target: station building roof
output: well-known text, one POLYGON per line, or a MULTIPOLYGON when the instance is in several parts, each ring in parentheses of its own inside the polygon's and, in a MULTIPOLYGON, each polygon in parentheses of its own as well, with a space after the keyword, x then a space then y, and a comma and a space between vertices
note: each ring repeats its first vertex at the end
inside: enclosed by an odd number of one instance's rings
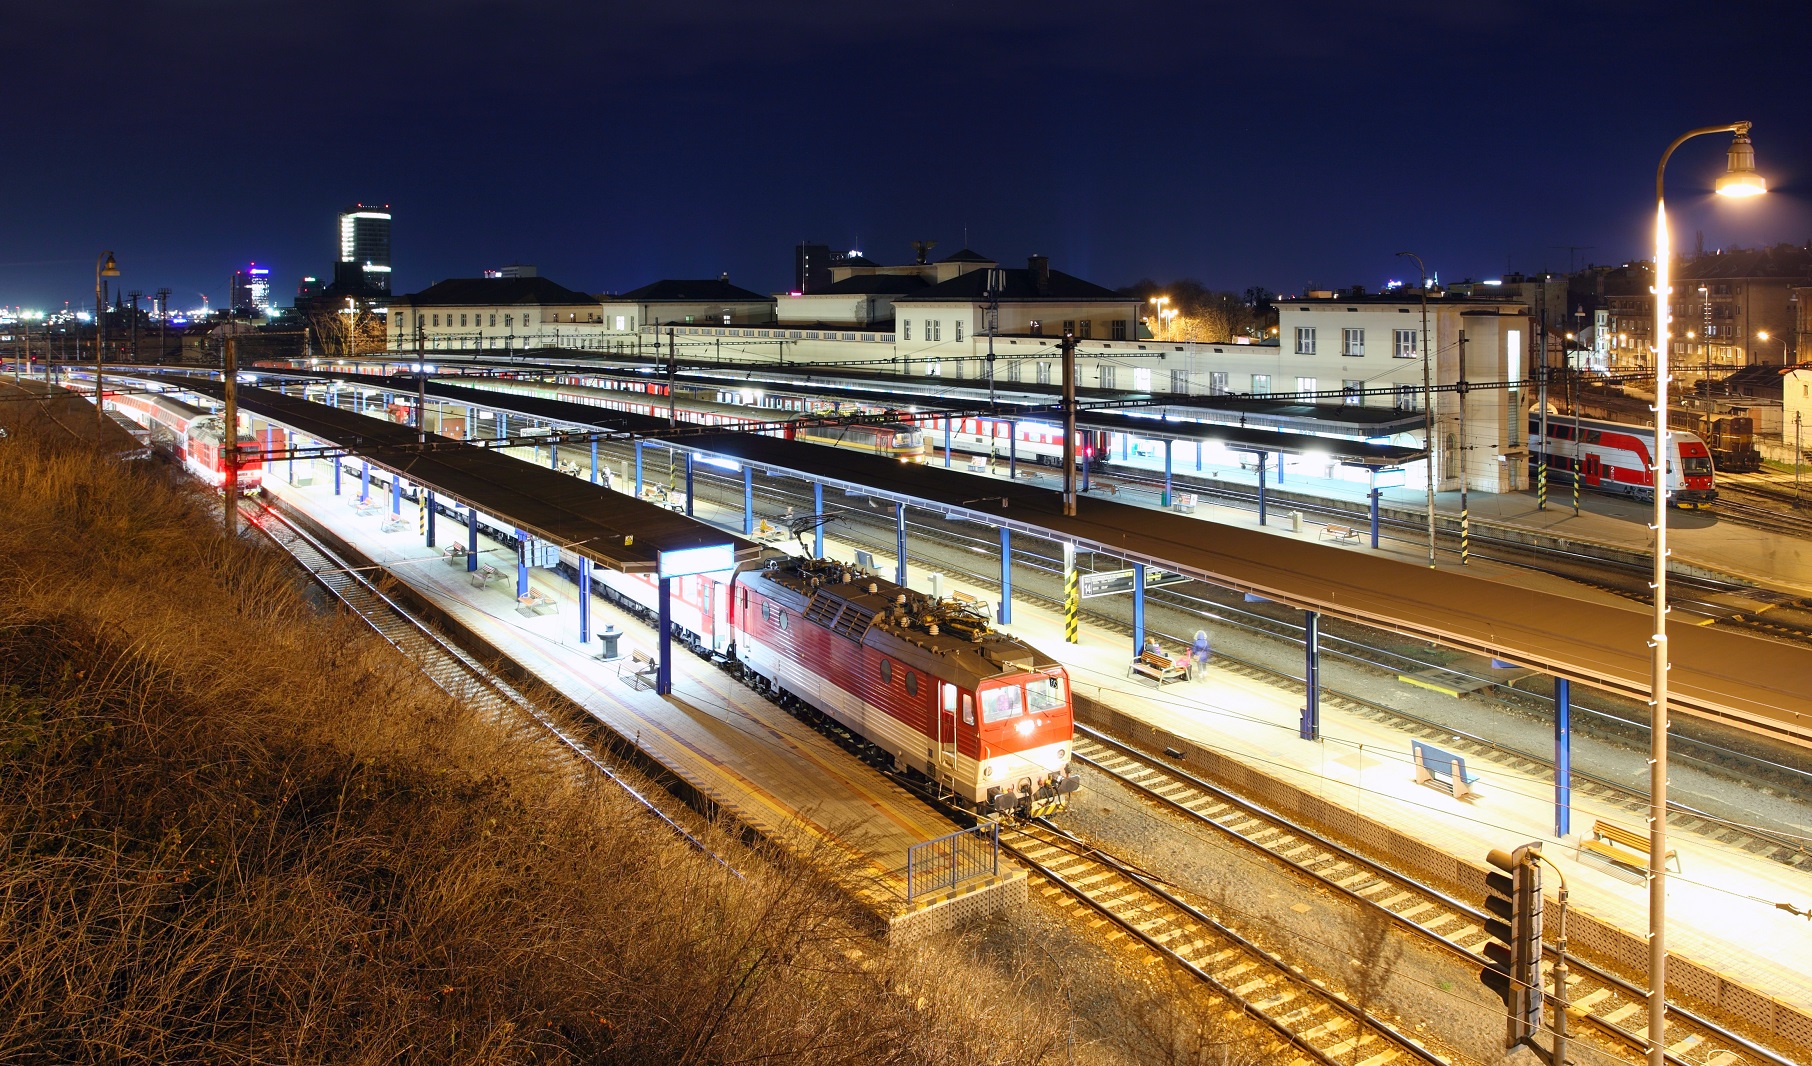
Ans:
MULTIPOLYGON (((510 522, 534 536, 554 543, 612 569, 632 573, 656 573, 660 552, 730 543, 738 559, 755 559, 761 546, 669 509, 486 449, 430 434, 431 448, 420 447, 415 429, 260 388, 241 385, 238 400, 241 409, 291 429, 305 437, 344 448, 443 496, 510 522)), ((218 399, 224 398, 220 381, 194 377, 167 377, 158 380, 218 399)))

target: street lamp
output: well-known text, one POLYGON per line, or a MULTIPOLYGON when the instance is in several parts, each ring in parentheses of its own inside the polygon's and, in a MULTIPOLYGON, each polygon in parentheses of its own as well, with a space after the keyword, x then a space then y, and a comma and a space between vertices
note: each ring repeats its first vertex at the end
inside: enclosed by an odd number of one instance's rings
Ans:
POLYGON ((1154 296, 1147 299, 1153 309, 1150 318, 1161 324, 1167 325, 1167 317, 1173 313, 1166 310, 1171 298, 1167 296, 1154 296))
POLYGON ((1664 195, 1664 170, 1672 153, 1688 140, 1705 134, 1735 133, 1728 155, 1727 171, 1714 185, 1720 196, 1749 197, 1766 192, 1766 181, 1754 170, 1754 153, 1748 135, 1751 124, 1747 121, 1690 130, 1673 141, 1662 154, 1656 173, 1654 328, 1656 448, 1653 459, 1653 633, 1651 637, 1651 711, 1649 905, 1649 976, 1647 1046, 1648 1066, 1665 1066, 1666 974, 1665 903, 1668 730, 1667 543, 1668 495, 1666 489, 1671 447, 1668 426, 1668 330, 1671 250, 1664 195))
MULTIPOLYGON (((1787 338, 1784 336, 1779 338, 1782 348, 1783 366, 1789 363, 1787 347, 1787 338)), ((1767 330, 1762 330, 1757 332, 1756 336, 1759 341, 1766 342, 1771 339, 1771 335, 1767 330)))
POLYGON ((96 273, 96 303, 97 335, 95 357, 95 401, 98 417, 105 419, 102 398, 102 373, 105 343, 104 278, 116 278, 121 275, 112 251, 107 251, 97 258, 96 273))
POLYGON ((1415 260, 1421 275, 1421 340, 1423 360, 1424 394, 1425 465, 1427 472, 1427 530, 1429 565, 1433 569, 1436 565, 1435 493, 1435 461, 1434 424, 1432 408, 1431 351, 1429 343, 1427 294, 1429 278, 1423 260, 1413 252, 1404 251, 1395 254, 1415 260))

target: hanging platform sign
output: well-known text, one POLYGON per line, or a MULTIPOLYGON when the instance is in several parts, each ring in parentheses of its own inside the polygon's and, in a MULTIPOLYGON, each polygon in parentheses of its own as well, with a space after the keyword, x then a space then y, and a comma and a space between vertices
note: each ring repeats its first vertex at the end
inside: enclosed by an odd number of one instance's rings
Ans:
MULTIPOLYGON (((1134 571, 1129 568, 1115 571, 1085 572, 1079 574, 1080 595, 1083 599, 1101 596, 1128 593, 1134 590, 1134 571)), ((1178 584, 1190 581, 1190 577, 1147 566, 1145 573, 1145 585, 1148 590, 1155 587, 1178 584)))
POLYGON ((668 578, 733 570, 735 566, 735 550, 733 545, 724 544, 666 551, 660 551, 659 556, 658 573, 661 578, 668 578))

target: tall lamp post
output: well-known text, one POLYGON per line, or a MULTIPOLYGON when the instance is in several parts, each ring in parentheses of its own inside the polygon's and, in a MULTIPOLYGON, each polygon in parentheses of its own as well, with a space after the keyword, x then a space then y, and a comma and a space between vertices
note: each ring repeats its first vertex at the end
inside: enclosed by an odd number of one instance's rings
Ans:
POLYGON ((1404 251, 1396 254, 1416 261, 1421 278, 1421 339, 1423 360, 1425 444, 1426 455, 1428 565, 1433 569, 1436 565, 1435 488, 1435 455, 1431 360, 1432 354, 1429 343, 1427 291, 1429 278, 1423 260, 1413 252, 1404 251))
POLYGON ((103 404, 102 379, 106 330, 103 286, 105 278, 116 278, 121 275, 112 251, 107 251, 97 258, 96 273, 96 307, 97 335, 95 357, 95 401, 98 418, 105 419, 103 404))
POLYGON ((1650 1066, 1666 1066, 1666 998, 1665 877, 1668 745, 1667 529, 1668 507, 1667 478, 1671 445, 1668 427, 1668 332, 1671 250, 1664 195, 1664 171, 1670 157, 1685 141, 1699 136, 1729 132, 1735 135, 1728 152, 1727 173, 1716 180, 1716 190, 1721 196, 1746 197, 1766 193, 1766 181, 1754 170, 1754 151, 1748 135, 1751 124, 1746 121, 1691 130, 1674 140, 1662 154, 1656 173, 1655 266, 1655 421, 1657 445, 1653 458, 1653 634, 1651 638, 1651 710, 1649 908, 1650 989, 1648 995, 1647 1057, 1650 1066))

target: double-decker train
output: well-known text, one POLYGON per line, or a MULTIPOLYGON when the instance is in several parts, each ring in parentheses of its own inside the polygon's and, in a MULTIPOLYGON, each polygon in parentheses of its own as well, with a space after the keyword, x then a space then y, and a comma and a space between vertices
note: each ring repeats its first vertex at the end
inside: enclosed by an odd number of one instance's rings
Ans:
MULTIPOLYGON (((1577 479, 1585 488, 1652 500, 1654 489, 1652 468, 1656 437, 1653 427, 1550 414, 1547 420, 1547 436, 1543 438, 1540 412, 1532 412, 1529 423, 1531 477, 1542 454, 1546 456, 1550 477, 1566 481, 1577 479)), ((1713 458, 1705 442, 1696 434, 1673 429, 1669 434, 1665 492, 1671 503, 1698 505, 1717 499, 1713 458)))
MULTIPOLYGON (((217 489, 222 488, 226 479, 222 449, 224 426, 222 417, 167 396, 153 393, 121 393, 108 396, 107 403, 149 431, 151 447, 177 459, 190 471, 217 489)), ((238 493, 247 494, 259 491, 262 484, 262 462, 242 460, 235 474, 238 493)), ((260 444, 251 434, 242 432, 238 437, 242 451, 257 452, 260 444)))
MULTIPOLYGON (((976 811, 1041 816, 1062 809, 1080 781, 1070 768, 1073 728, 1068 675, 1060 665, 1018 638, 990 630, 986 619, 949 601, 936 600, 842 563, 778 555, 727 574, 671 579, 670 615, 675 634, 701 654, 722 656, 756 688, 804 703, 889 754, 896 769, 917 771, 976 811)), ((595 567, 592 578, 606 598, 652 621, 659 607, 653 580, 595 567)))

